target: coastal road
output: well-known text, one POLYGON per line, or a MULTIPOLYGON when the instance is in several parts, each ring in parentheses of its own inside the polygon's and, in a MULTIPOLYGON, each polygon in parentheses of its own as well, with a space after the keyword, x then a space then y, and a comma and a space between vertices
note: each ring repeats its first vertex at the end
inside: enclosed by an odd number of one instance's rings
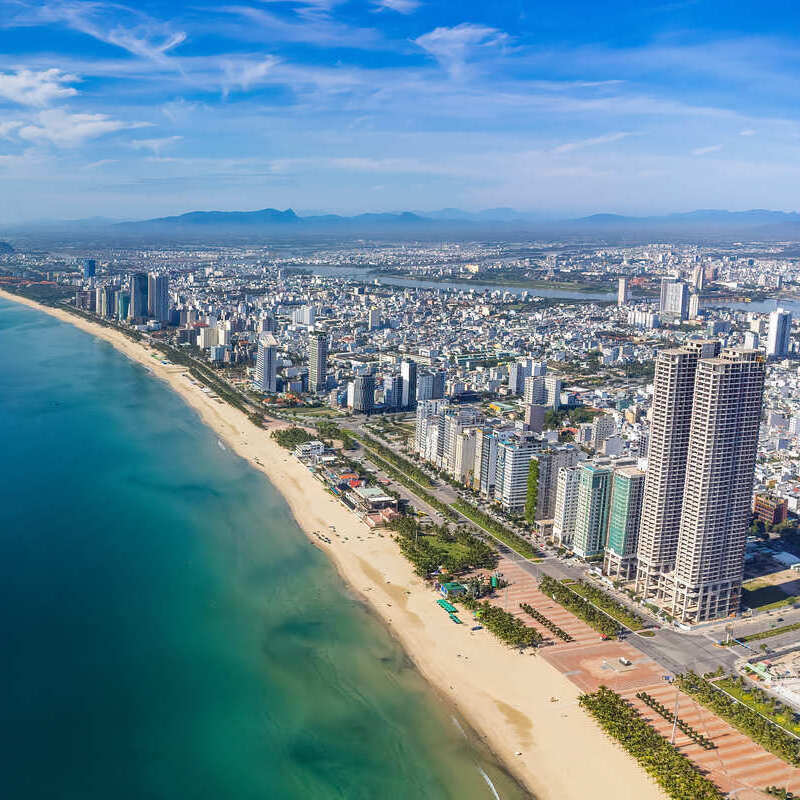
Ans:
MULTIPOLYGON (((664 667, 667 672, 675 674, 691 670, 698 672, 712 671, 721 666, 730 671, 737 660, 737 655, 728 648, 719 647, 709 638, 702 634, 687 634, 661 627, 653 637, 644 637, 634 632, 628 632, 622 635, 626 642, 664 667)), ((558 579, 568 578, 575 579, 584 579, 583 569, 565 563, 556 557, 549 557, 538 563, 531 562, 525 559, 518 560, 523 569, 537 579, 545 574, 558 579)))
MULTIPOLYGON (((697 632, 688 634, 661 627, 653 637, 644 637, 634 632, 628 632, 623 636, 629 644, 664 667, 666 673, 676 674, 690 670, 700 673, 714 671, 720 666, 730 671, 739 657, 731 648, 724 648, 716 645, 710 633, 697 632)), ((490 539, 502 556, 520 565, 525 572, 537 579, 545 574, 558 579, 585 579, 585 565, 574 565, 552 555, 534 563, 492 536, 463 515, 458 515, 484 538, 490 539)), ((440 513, 431 507, 412 491, 392 480, 393 487, 405 499, 437 520, 444 521, 440 513)), ((456 491, 446 483, 435 488, 425 490, 449 505, 459 499, 456 491)), ((359 433, 374 436, 372 432, 366 431, 359 425, 351 425, 359 433)), ((627 598, 619 598, 635 612, 640 613, 639 609, 626 602, 627 598)), ((369 460, 368 454, 361 447, 359 457, 369 460)), ((381 477, 392 478, 373 465, 381 477)))

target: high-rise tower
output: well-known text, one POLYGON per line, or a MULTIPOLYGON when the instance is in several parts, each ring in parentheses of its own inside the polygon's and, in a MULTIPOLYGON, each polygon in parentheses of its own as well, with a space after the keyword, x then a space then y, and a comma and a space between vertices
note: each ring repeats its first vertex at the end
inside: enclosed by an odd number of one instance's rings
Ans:
POLYGON ((147 313, 148 279, 147 273, 141 272, 137 272, 130 275, 130 303, 128 315, 129 319, 133 321, 146 319, 147 313))
POLYGON ((148 315, 160 322, 165 322, 169 320, 169 284, 167 276, 154 273, 148 273, 147 305, 148 315))
POLYGON ((324 391, 327 387, 328 334, 323 331, 310 331, 308 347, 309 351, 309 392, 316 393, 324 391))
POLYGON ((416 403, 417 391, 417 365, 415 361, 405 360, 401 362, 402 394, 401 407, 408 409, 413 408, 416 403))
POLYGON ((261 392, 272 393, 277 392, 277 353, 278 343, 272 333, 262 333, 259 338, 258 343, 256 370, 256 386, 261 392))
POLYGON ((769 314, 769 319, 766 354, 769 358, 780 358, 787 355, 789 348, 792 320, 792 313, 779 308, 769 314))
POLYGON ((739 610, 743 573, 746 535, 750 516, 765 372, 765 358, 759 350, 723 349, 718 357, 700 359, 697 366, 693 407, 687 457, 686 477, 674 580, 672 615, 683 621, 693 623, 726 616, 739 610))
POLYGON ((635 566, 644 481, 644 473, 635 467, 627 466, 615 469, 612 480, 612 488, 607 541, 605 549, 604 564, 605 574, 627 580, 632 577, 635 566))
POLYGON ((618 280, 617 305, 620 306, 624 306, 628 304, 630 297, 628 281, 628 277, 620 277, 618 280))
POLYGON ((646 474, 637 553, 637 566, 636 589, 648 597, 662 598, 664 594, 663 576, 674 569, 683 497, 696 368, 700 357, 718 354, 719 342, 709 341, 690 341, 685 347, 661 350, 656 358, 647 470, 646 474))

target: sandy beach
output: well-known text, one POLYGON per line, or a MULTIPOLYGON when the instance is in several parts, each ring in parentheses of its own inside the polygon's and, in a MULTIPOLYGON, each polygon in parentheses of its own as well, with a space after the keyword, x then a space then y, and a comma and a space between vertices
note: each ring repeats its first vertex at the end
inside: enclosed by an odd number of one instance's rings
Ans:
POLYGON ((577 704, 578 690, 567 678, 535 654, 521 655, 499 643, 488 631, 470 632, 469 625, 457 626, 434 604, 435 596, 415 574, 387 533, 373 532, 331 496, 303 465, 236 409, 209 394, 181 366, 161 364, 162 355, 115 330, 1 290, 1 297, 35 308, 101 338, 169 384, 199 415, 229 448, 265 474, 288 503, 297 522, 316 546, 324 548, 349 586, 380 615, 428 681, 469 721, 497 756, 539 800, 663 800, 665 796, 628 755, 606 737, 577 704), (332 537, 331 545, 322 544, 314 535, 315 530, 332 537))

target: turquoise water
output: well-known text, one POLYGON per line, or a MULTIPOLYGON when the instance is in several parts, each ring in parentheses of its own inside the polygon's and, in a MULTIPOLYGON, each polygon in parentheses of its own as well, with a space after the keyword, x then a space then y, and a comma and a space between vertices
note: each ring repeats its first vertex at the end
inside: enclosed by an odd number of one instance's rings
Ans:
POLYGON ((8 800, 222 798, 494 798, 483 769, 503 800, 526 796, 433 694, 386 631, 347 591, 328 561, 301 534, 283 501, 262 476, 225 449, 173 392, 104 343, 49 316, 0 299, 0 439, 3 455, 0 488, 0 641, 2 796, 8 800))

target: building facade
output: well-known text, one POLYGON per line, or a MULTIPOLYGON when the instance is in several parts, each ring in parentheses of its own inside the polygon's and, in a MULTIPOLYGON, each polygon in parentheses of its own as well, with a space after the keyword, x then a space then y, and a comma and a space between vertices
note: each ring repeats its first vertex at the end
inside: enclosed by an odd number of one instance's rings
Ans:
POLYGON ((310 331, 308 343, 309 357, 309 391, 313 393, 324 392, 327 388, 328 334, 323 331, 310 331))
POLYGON ((147 307, 148 287, 148 277, 146 273, 141 272, 131 274, 129 283, 130 293, 130 302, 128 314, 128 318, 132 321, 140 321, 146 319, 148 311, 147 307))
POLYGON ((617 468, 613 474, 607 539, 604 560, 604 573, 611 577, 615 577, 627 581, 635 575, 638 534, 641 515, 645 473, 641 470, 633 466, 617 468))
POLYGON ((696 368, 700 357, 717 355, 719 342, 710 340, 689 343, 686 347, 662 350, 656 356, 647 465, 637 555, 636 591, 644 593, 645 598, 663 599, 666 591, 665 576, 674 570, 683 497, 696 368))
POLYGON ((791 334, 792 316, 791 312, 779 308, 770 313, 768 327, 766 352, 769 358, 783 358, 788 354, 791 334))
POLYGON ((584 464, 580 466, 573 551, 583 558, 591 558, 602 553, 606 543, 612 472, 612 468, 595 464, 584 464))
POLYGON ((271 333, 263 333, 259 338, 258 343, 255 380, 255 385, 258 390, 265 393, 275 393, 277 389, 277 355, 278 343, 271 333))
POLYGON ((740 604, 746 539, 750 518, 765 372, 765 358, 761 352, 728 348, 717 357, 700 359, 696 371, 695 394, 688 448, 684 499, 680 525, 672 602, 672 615, 685 623, 696 623, 723 617, 737 612, 740 604))
POLYGON ((571 547, 574 539, 576 517, 581 468, 577 466, 561 468, 558 475, 555 506, 553 520, 553 538, 557 545, 564 547, 571 547))

